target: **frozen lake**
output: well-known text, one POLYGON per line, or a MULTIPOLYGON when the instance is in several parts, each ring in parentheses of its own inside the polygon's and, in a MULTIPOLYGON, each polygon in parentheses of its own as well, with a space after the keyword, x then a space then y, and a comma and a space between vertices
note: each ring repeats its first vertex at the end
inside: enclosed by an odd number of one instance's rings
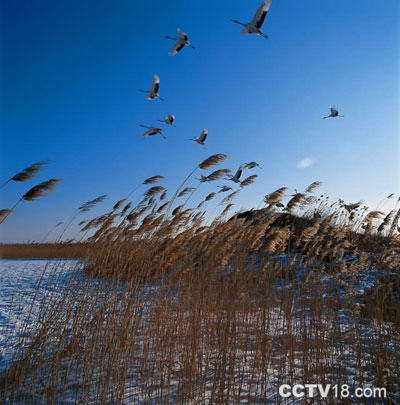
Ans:
POLYGON ((72 260, 16 260, 0 259, 0 373, 9 365, 20 339, 33 327, 40 308, 40 303, 49 298, 53 299, 60 294, 66 283, 72 276, 83 276, 82 267, 78 261, 72 260), (32 319, 25 324, 28 317, 32 319))

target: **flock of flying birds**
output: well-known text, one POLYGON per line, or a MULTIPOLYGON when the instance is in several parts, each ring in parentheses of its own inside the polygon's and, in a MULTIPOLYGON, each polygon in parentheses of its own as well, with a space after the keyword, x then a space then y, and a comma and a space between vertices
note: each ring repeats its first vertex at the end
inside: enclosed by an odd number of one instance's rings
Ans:
MULTIPOLYGON (((248 23, 244 23, 234 19, 230 20, 234 23, 243 26, 242 34, 254 34, 265 38, 269 38, 261 29, 271 6, 273 0, 264 0, 256 12, 252 20, 248 23)), ((166 39, 176 41, 168 54, 173 56, 176 55, 186 47, 195 48, 189 40, 188 35, 178 27, 177 32, 178 36, 165 36, 166 39)), ((162 101, 165 100, 159 95, 160 83, 160 77, 154 73, 153 81, 150 90, 139 89, 139 91, 146 94, 147 100, 151 100, 158 99, 162 101)), ((235 175, 230 175, 227 179, 239 184, 243 169, 250 169, 261 166, 256 162, 250 162, 240 166, 235 175)), ((149 136, 160 135, 165 139, 162 128, 155 126, 139 125, 147 130, 142 135, 146 137, 149 136)), ((208 131, 205 127, 197 138, 191 138, 192 141, 204 146, 208 136, 208 131)), ((175 115, 169 114, 165 118, 157 120, 167 125, 175 127, 174 123, 176 119, 175 115)), ((322 119, 343 117, 336 107, 330 107, 330 115, 324 117, 322 119)), ((227 192, 230 188, 225 186, 220 189, 227 192), (226 187, 228 190, 224 190, 226 187)))

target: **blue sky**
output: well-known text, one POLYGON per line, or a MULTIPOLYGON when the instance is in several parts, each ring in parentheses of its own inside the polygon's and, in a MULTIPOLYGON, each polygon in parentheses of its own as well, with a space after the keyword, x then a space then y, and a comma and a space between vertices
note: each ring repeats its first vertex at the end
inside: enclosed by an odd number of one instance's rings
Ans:
MULTIPOLYGON (((173 190, 194 166, 212 153, 227 153, 230 157, 225 166, 233 170, 246 161, 256 160, 262 164, 257 183, 245 189, 236 202, 236 208, 257 206, 264 195, 281 186, 302 189, 315 179, 323 181, 323 191, 353 203, 363 198, 372 209, 388 194, 400 191, 399 85, 400 55, 400 2, 396 0, 375 1, 319 0, 274 0, 264 28, 270 39, 241 35, 239 26, 231 23, 230 18, 249 21, 260 4, 260 0, 181 0, 169 1, 101 0, 91 1, 9 0, 2 3, 1 102, 1 182, 35 161, 47 159, 51 162, 36 179, 25 183, 13 183, 1 190, 1 208, 8 208, 31 186, 52 177, 63 178, 62 182, 49 197, 32 203, 23 203, 0 229, 1 241, 40 240, 52 225, 69 217, 80 204, 103 193, 111 197, 97 212, 102 212, 146 178, 159 173, 167 177, 163 184, 173 190), (159 137, 143 138, 138 124, 152 125, 169 113, 175 113, 177 127, 166 130, 167 141, 159 137), (187 49, 172 58, 167 54, 173 42, 163 39, 163 35, 174 35, 178 26, 187 32, 197 50, 187 49), (154 72, 161 76, 160 94, 166 101, 148 101, 136 89, 149 87, 154 72), (206 150, 187 139, 198 135, 204 127, 210 131, 206 150), (322 120, 331 105, 338 106, 345 119, 322 120), (308 168, 298 168, 298 161, 310 157, 315 163, 308 168)), ((221 182, 200 189, 197 199, 201 198, 221 182)))

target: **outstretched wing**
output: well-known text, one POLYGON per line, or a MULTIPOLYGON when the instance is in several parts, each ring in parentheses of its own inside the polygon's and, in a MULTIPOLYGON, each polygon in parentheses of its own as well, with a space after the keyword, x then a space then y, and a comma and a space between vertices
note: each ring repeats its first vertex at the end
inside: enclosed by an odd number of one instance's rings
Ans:
POLYGON ((260 29, 264 22, 270 7, 272 3, 272 0, 263 0, 263 2, 257 11, 251 22, 251 23, 259 29, 260 29))
POLYGON ((235 174, 234 177, 235 178, 239 180, 242 174, 242 167, 239 167, 239 168, 235 174))
POLYGON ((204 129, 200 135, 198 141, 202 143, 207 139, 208 134, 208 130, 206 129, 204 129))
POLYGON ((175 55, 183 49, 185 45, 185 42, 180 39, 182 38, 178 38, 176 41, 176 42, 172 48, 171 47, 170 53, 171 55, 175 55))
POLYGON ((151 90, 150 91, 151 93, 155 95, 158 94, 159 89, 160 79, 158 75, 156 74, 154 74, 154 76, 151 90))

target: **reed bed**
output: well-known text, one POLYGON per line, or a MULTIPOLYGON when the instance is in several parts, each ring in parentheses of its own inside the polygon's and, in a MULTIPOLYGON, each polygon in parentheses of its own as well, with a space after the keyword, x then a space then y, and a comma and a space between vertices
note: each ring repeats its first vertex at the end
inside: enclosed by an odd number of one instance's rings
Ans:
MULTIPOLYGON (((62 287, 57 288, 57 299, 41 298, 33 329, 20 343, 13 362, 0 379, 0 393, 7 403, 33 403, 136 404, 199 403, 222 404, 293 403, 278 396, 278 385, 301 383, 385 387, 389 400, 400 401, 399 311, 397 306, 399 295, 400 240, 397 233, 398 210, 388 216, 364 208, 361 203, 348 204, 315 194, 320 182, 314 182, 303 192, 287 195, 287 188, 283 187, 266 195, 263 208, 227 215, 239 190, 225 196, 219 192, 207 193, 198 208, 188 208, 182 199, 200 187, 184 187, 196 170, 208 170, 226 160, 226 155, 218 154, 206 159, 189 174, 167 202, 167 188, 155 184, 164 178, 160 175, 144 180, 143 185, 150 185, 139 202, 117 200, 109 212, 80 222, 82 244, 49 244, 43 247, 57 258, 57 249, 84 258, 84 278, 80 271, 62 287), (219 213, 207 221, 201 207, 218 198, 219 213)), ((105 195, 82 205, 60 233, 65 233, 75 217, 103 201, 105 195)), ((229 170, 221 169, 199 178, 199 184, 220 179, 229 170)), ((242 186, 252 185, 256 178, 250 175, 242 186)), ((331 396, 319 403, 336 403, 331 396)))

